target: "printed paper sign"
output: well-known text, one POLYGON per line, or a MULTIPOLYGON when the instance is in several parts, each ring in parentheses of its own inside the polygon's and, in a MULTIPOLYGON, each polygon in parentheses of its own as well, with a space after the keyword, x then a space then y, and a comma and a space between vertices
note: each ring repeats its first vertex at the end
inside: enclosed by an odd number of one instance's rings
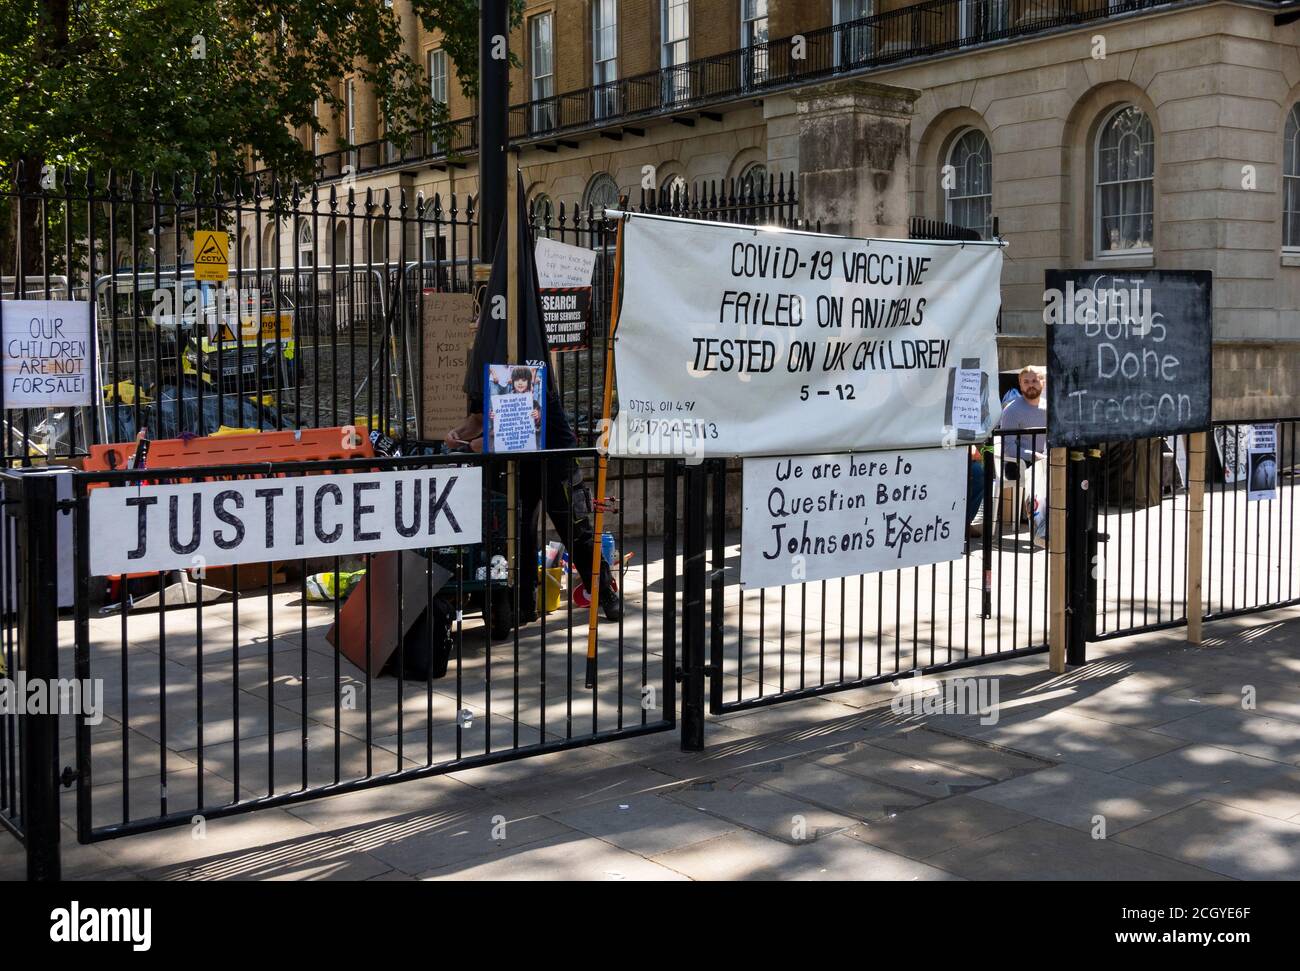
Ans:
POLYGON ((91 341, 90 306, 88 302, 51 300, 0 300, 0 324, 4 346, 3 368, 4 382, 2 407, 9 409, 87 406, 94 404, 94 391, 90 365, 91 341))
POLYGON ((535 248, 543 321, 549 345, 554 351, 577 350, 590 346, 592 302, 592 284, 596 255, 595 251, 546 239, 539 239, 535 248))
POLYGON ((485 369, 485 385, 484 398, 489 404, 487 416, 489 425, 485 439, 486 450, 493 453, 537 451, 541 449, 545 440, 545 366, 513 365, 488 365, 485 369))
POLYGON ((95 488, 89 495, 91 574, 97 576, 293 559, 472 544, 481 541, 481 470, 475 467, 442 467, 429 469, 184 484, 95 488))
POLYGON ((960 448, 750 459, 744 461, 741 581, 747 587, 763 587, 876 572, 951 560, 961 556, 965 527, 969 450, 960 448))
POLYGON ((1256 424, 1252 426, 1251 441, 1247 460, 1248 501, 1271 500, 1277 498, 1277 424, 1256 424))
POLYGON ((228 257, 229 251, 228 234, 220 231, 204 230, 196 230, 194 236, 194 268, 196 281, 224 283, 228 277, 228 257))
POLYGON ((962 367, 957 370, 953 400, 951 422, 958 430, 978 433, 983 425, 983 408, 984 404, 983 385, 983 373, 977 368, 962 367))
POLYGON ((624 456, 748 456, 805 454, 841 450, 935 447, 952 438, 949 392, 953 369, 973 358, 984 375, 977 432, 986 435, 997 412, 985 398, 997 387, 996 323, 1002 255, 998 244, 861 239, 632 215, 624 225, 623 292, 615 360, 620 409, 610 442, 612 454, 624 456))

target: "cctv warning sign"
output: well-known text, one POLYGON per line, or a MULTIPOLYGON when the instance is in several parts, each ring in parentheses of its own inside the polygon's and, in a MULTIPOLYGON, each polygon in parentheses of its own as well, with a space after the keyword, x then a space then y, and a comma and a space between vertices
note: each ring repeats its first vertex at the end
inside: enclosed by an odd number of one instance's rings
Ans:
POLYGON ((196 230, 194 239, 195 253, 194 261, 195 271, 195 279, 198 281, 224 283, 228 277, 228 234, 220 231, 204 230, 196 230))

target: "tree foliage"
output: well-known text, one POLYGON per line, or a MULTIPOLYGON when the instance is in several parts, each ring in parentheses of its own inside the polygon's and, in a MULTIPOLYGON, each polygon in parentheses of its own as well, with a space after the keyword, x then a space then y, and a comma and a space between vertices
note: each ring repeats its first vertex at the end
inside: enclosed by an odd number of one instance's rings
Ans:
MULTIPOLYGON (((406 135, 442 121, 428 99, 423 66, 404 43, 397 14, 405 10, 444 35, 443 45, 468 91, 477 76, 478 6, 475 0, 400 0, 396 10, 380 0, 10 0, 0 4, 0 189, 13 186, 13 164, 20 159, 39 170, 41 166, 170 172, 242 170, 251 152, 256 164, 292 176, 308 173, 309 154, 294 133, 322 129, 314 111, 344 111, 337 80, 352 71, 372 85, 390 137, 400 143, 406 135)), ((517 20, 522 0, 510 0, 517 20)))

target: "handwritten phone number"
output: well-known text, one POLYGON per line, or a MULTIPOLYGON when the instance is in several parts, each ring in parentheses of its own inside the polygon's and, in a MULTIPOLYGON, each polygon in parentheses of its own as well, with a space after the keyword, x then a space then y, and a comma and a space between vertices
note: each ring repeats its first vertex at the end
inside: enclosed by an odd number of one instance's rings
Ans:
POLYGON ((690 412, 694 410, 695 401, 677 401, 665 400, 657 402, 649 399, 628 399, 622 403, 622 407, 626 407, 630 413, 650 415, 657 414, 667 414, 675 412, 690 412))

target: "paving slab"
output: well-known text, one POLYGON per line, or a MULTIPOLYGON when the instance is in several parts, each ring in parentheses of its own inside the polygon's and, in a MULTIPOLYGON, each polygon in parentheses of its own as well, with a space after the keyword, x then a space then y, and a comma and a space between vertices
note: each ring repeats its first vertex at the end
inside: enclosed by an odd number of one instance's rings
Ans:
POLYGON ((1300 823, 1290 822, 1208 801, 1198 802, 1125 831, 1117 838, 1119 842, 1237 879, 1248 880, 1300 880, 1300 823))
POLYGON ((850 829, 856 824, 857 820, 774 790, 735 778, 691 783, 668 794, 670 798, 769 837, 793 844, 817 839, 850 829))
POLYGON ((929 804, 901 814, 854 827, 848 834, 853 838, 910 858, 924 860, 956 847, 974 842, 987 835, 1022 824, 1033 818, 1029 815, 966 796, 958 796, 929 804))
POLYGON ((1300 812, 1300 770, 1269 760, 1246 755, 1216 746, 1191 744, 1182 748, 1119 770, 1118 775, 1172 792, 1190 795, 1281 819, 1288 819, 1300 812))
POLYGON ((740 778, 784 793, 799 800, 808 802, 859 820, 873 820, 895 815, 924 804, 928 801, 925 797, 875 782, 817 763, 797 760, 771 763, 743 774, 740 778))
POLYGON ((611 881, 686 880, 686 876, 668 867, 593 837, 570 831, 569 835, 557 836, 528 846, 524 852, 504 853, 501 857, 421 873, 420 880, 488 880, 565 881, 570 880, 611 881))
POLYGON ((1068 762, 1103 771, 1112 771, 1178 748, 1186 743, 1178 739, 1143 730, 1127 728, 1065 711, 1056 711, 1007 723, 978 727, 970 730, 973 737, 1057 762, 1068 762))
POLYGON ((847 742, 808 756, 813 762, 932 799, 939 799, 961 794, 994 784, 992 779, 936 762, 895 752, 867 742, 847 742))
POLYGON ((695 880, 728 881, 753 880, 954 880, 955 876, 939 869, 839 834, 815 841, 793 844, 771 839, 748 830, 737 830, 716 839, 692 845, 654 857, 656 861, 695 880))
POLYGON ((1154 728, 1154 732, 1189 741, 1208 744, 1264 759, 1293 764, 1300 763, 1300 723, 1267 715, 1256 711, 1226 708, 1210 708, 1154 728))
POLYGON ((991 880, 1023 880, 1162 881, 1219 879, 1216 875, 1203 869, 1111 840, 1097 840, 1073 828, 1042 820, 1034 819, 931 856, 926 862, 968 879, 991 880))
POLYGON ((552 818, 569 827, 644 856, 652 857, 680 847, 716 838, 732 831, 732 826, 712 815, 667 798, 660 794, 615 799, 611 801, 553 814, 552 818))
POLYGON ((1011 751, 989 743, 960 737, 923 727, 919 727, 892 735, 872 739, 873 744, 890 751, 919 757, 969 773, 992 779, 1002 780, 1056 763, 1051 761, 1011 751))
POLYGON ((1070 764, 1063 764, 977 790, 972 795, 977 798, 1086 832, 1092 832, 1096 825, 1095 817, 1104 817, 1105 832, 1109 836, 1174 811, 1195 801, 1195 796, 1169 792, 1117 776, 1070 764))

